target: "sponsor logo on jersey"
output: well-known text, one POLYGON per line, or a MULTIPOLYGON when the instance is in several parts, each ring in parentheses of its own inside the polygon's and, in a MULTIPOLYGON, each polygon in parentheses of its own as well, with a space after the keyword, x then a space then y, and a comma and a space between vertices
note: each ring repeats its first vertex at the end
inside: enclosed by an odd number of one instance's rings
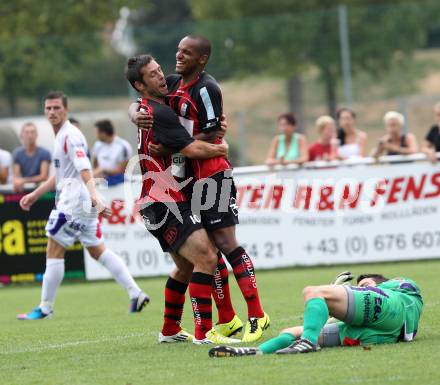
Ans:
POLYGON ((58 159, 54 159, 54 164, 55 168, 59 168, 60 166, 60 160, 58 159))
POLYGON ((188 106, 188 104, 187 103, 183 103, 180 110, 180 116, 185 116, 187 112, 188 106))
POLYGON ((178 228, 172 227, 166 230, 163 236, 166 242, 171 245, 175 240, 176 240, 178 232, 177 229, 178 228))
POLYGON ((85 152, 82 150, 76 150, 76 155, 78 158, 82 158, 86 156, 85 152))
POLYGON ((238 216, 238 206, 236 202, 236 198, 235 197, 231 197, 229 202, 229 206, 231 210, 234 215, 234 216, 238 216))

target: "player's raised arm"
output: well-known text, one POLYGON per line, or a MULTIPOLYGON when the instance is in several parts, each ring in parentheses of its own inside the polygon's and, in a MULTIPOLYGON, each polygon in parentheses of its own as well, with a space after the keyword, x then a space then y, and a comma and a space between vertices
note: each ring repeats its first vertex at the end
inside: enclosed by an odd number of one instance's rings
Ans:
POLYGON ((218 85, 214 81, 210 81, 199 90, 199 94, 198 96, 200 100, 201 111, 199 111, 200 123, 200 133, 194 137, 197 139, 211 142, 215 140, 220 132, 222 134, 222 127, 221 123, 223 114, 223 109, 222 94, 218 85))
POLYGON ((184 148, 179 151, 188 158, 193 159, 207 159, 222 156, 226 157, 228 152, 227 148, 228 148, 226 144, 222 143, 223 144, 213 144, 199 140, 196 140, 184 148))
POLYGON ((155 141, 175 152, 180 152, 185 156, 192 159, 206 159, 221 156, 227 156, 228 146, 225 144, 213 144, 199 140, 195 140, 180 123, 176 115, 172 109, 166 106, 163 106, 160 111, 156 111, 155 126, 154 135, 155 141))

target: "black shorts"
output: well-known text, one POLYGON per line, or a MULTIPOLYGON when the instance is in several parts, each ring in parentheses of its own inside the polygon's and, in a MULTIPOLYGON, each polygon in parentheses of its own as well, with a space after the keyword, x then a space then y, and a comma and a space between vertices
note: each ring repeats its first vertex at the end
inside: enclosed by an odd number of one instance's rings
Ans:
POLYGON ((159 242, 161 247, 164 252, 178 252, 179 248, 183 245, 187 238, 195 231, 203 228, 200 218, 192 212, 188 202, 181 202, 169 204, 155 202, 140 210, 140 213, 147 229, 159 242), (176 210, 176 208, 182 217, 178 218, 176 210))
POLYGON ((200 214, 204 228, 209 232, 222 228, 233 226, 239 223, 238 216, 238 208, 236 202, 236 197, 237 193, 235 184, 232 175, 232 170, 227 170, 196 182, 193 186, 191 203, 193 211, 200 214), (203 209, 204 206, 210 208, 203 209))

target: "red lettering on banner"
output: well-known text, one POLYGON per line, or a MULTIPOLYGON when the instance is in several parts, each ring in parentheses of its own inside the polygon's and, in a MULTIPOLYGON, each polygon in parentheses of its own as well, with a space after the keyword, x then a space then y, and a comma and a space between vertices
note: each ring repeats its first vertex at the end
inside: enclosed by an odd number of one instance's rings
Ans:
POLYGON ((350 185, 348 185, 344 186, 343 194, 339 205, 339 209, 343 209, 347 207, 352 208, 352 209, 356 208, 361 194, 362 187, 362 183, 358 183, 356 187, 356 190, 352 196, 350 193, 350 185))
POLYGON ((377 183, 376 188, 374 192, 374 195, 370 203, 371 208, 372 207, 376 206, 376 205, 379 200, 380 196, 384 195, 386 192, 386 187, 388 183, 388 180, 382 180, 377 183))
POLYGON ((276 185, 271 187, 270 192, 267 196, 263 207, 266 209, 270 208, 271 203, 272 204, 272 208, 275 209, 279 209, 283 195, 284 190, 284 186, 280 185, 276 185))
POLYGON ((294 207, 298 209, 302 208, 305 210, 309 210, 310 206, 310 202, 312 193, 312 187, 310 186, 299 186, 297 189, 294 202, 294 207), (301 208, 303 202, 304 206, 302 207, 301 208))
POLYGON ((261 185, 253 188, 252 194, 248 204, 248 208, 255 209, 259 209, 261 206, 261 198, 263 197, 263 193, 265 186, 266 185, 261 185))
MULTIPOLYGON (((323 184, 316 188, 311 185, 298 185, 294 194, 292 205, 296 209, 306 211, 313 209, 320 211, 332 211, 336 209, 357 209, 363 195, 367 195, 368 180, 354 184, 347 184, 342 186, 323 184), (313 207, 310 206, 313 201, 313 207)), ((431 175, 427 174, 400 176, 389 179, 379 180, 372 188, 372 197, 366 196, 364 198, 370 199, 369 203, 370 207, 376 207, 382 198, 387 206, 403 202, 440 197, 440 172, 431 175)), ((237 206, 255 210, 275 210, 281 208, 286 188, 285 184, 272 185, 259 184, 237 185, 237 206)))
POLYGON ((436 188, 436 190, 430 193, 425 194, 424 198, 434 198, 439 196, 440 194, 440 173, 436 173, 431 176, 431 182, 436 188))
POLYGON ((253 188, 252 187, 251 185, 244 185, 242 186, 237 186, 237 196, 236 203, 238 207, 239 208, 240 208, 243 202, 244 196, 247 191, 253 188))
POLYGON ((398 193, 402 191, 402 183, 404 182, 405 178, 406 177, 400 177, 393 179, 392 182, 389 195, 387 201, 388 204, 396 203, 398 202, 398 198, 396 196, 398 193))
POLYGON ((134 203, 131 215, 130 216, 130 224, 132 224, 136 222, 136 220, 140 221, 142 224, 142 219, 140 213, 140 199, 137 199, 134 203))
POLYGON ((334 201, 330 199, 332 197, 334 189, 333 186, 324 186, 320 188, 320 199, 318 205, 318 210, 321 211, 334 210, 334 201))
POLYGON ((408 181, 403 197, 403 201, 407 201, 409 197, 410 193, 412 195, 413 199, 418 200, 421 198, 422 193, 425 183, 427 175, 423 174, 421 178, 420 183, 418 186, 416 185, 415 178, 412 176, 409 177, 408 181))
POLYGON ((122 200, 112 200, 111 205, 111 213, 112 211, 110 218, 108 218, 108 223, 111 224, 125 224, 126 215, 124 215, 121 213, 124 208, 125 204, 126 203, 122 200))

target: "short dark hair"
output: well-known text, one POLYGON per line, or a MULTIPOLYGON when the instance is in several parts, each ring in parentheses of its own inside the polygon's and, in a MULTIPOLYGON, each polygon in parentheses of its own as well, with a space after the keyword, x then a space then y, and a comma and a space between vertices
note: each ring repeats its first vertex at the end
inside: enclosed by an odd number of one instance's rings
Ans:
POLYGON ((354 119, 356 118, 356 114, 351 108, 347 107, 342 107, 338 109, 336 113, 336 118, 339 120, 343 112, 349 112, 354 119))
POLYGON ((62 103, 65 108, 67 108, 68 104, 67 96, 61 91, 51 91, 45 96, 44 101, 45 102, 46 100, 61 99, 62 101, 62 103))
POLYGON ((114 127, 110 120, 106 119, 104 119, 95 122, 95 127, 99 130, 97 131, 102 132, 108 135, 109 136, 113 136, 114 134, 114 127))
POLYGON ((197 45, 198 50, 201 55, 207 55, 208 60, 211 54, 211 43, 209 39, 203 36, 194 34, 190 34, 192 35, 188 35, 185 37, 193 40, 197 40, 199 44, 197 45))
POLYGON ((370 273, 365 273, 367 274, 362 274, 357 277, 357 284, 364 279, 367 278, 373 279, 376 283, 376 284, 380 284, 389 280, 389 279, 380 274, 370 273))
POLYGON ((283 119, 287 120, 288 123, 294 126, 297 122, 295 117, 293 113, 289 112, 287 112, 280 115, 279 114, 278 120, 279 122, 282 118, 283 119))
POLYGON ((134 89, 138 91, 135 85, 136 81, 143 83, 143 75, 141 71, 143 67, 147 65, 154 60, 155 60, 153 56, 149 54, 144 54, 140 55, 134 56, 128 59, 127 64, 126 70, 125 72, 126 78, 134 89))

